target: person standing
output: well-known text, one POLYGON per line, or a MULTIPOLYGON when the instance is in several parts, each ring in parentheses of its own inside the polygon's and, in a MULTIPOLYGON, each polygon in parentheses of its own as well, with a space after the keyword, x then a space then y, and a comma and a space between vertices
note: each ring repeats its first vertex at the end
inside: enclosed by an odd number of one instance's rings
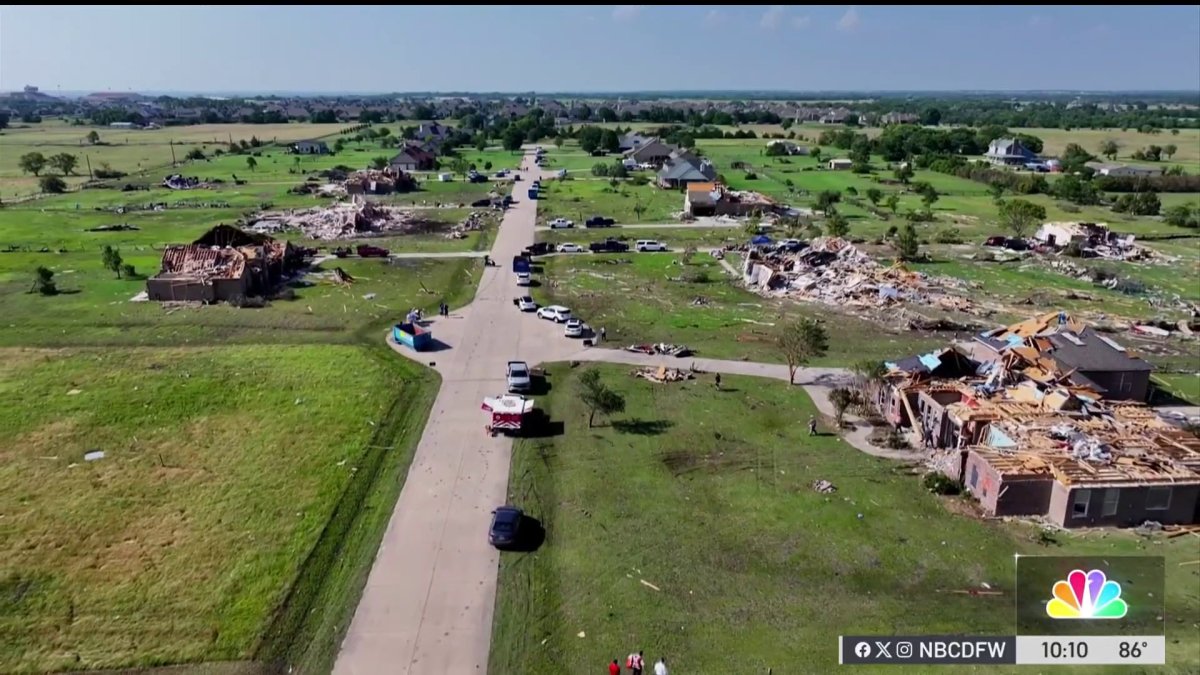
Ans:
POLYGON ((609 675, 620 675, 620 667, 617 659, 613 659, 608 668, 609 675))
POLYGON ((808 422, 808 436, 815 436, 817 433, 817 424, 815 416, 811 416, 808 422))
POLYGON ((668 671, 667 667, 665 663, 665 659, 660 657, 660 659, 655 663, 654 670, 654 675, 668 675, 668 671))
POLYGON ((721 388, 721 377, 720 373, 716 373, 715 376, 715 388, 718 390, 722 389, 721 388))
POLYGON ((629 666, 633 675, 643 675, 644 663, 643 652, 639 650, 636 654, 631 654, 629 661, 629 666))

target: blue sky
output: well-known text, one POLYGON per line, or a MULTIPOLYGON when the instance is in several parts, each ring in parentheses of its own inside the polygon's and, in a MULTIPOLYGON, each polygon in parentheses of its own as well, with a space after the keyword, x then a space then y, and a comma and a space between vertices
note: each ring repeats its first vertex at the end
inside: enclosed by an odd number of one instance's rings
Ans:
POLYGON ((763 6, 676 7, 610 6, 480 7, 0 7, 0 91, 35 83, 45 90, 230 91, 589 91, 715 89, 828 90, 1089 89, 1200 89, 1200 6, 1087 7, 763 6))

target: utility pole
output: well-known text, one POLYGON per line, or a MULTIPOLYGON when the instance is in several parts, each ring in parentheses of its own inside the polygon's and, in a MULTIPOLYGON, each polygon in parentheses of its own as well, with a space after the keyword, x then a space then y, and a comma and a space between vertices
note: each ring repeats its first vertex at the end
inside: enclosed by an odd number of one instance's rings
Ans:
POLYGON ((90 156, 85 153, 85 159, 87 166, 89 174, 89 180, 94 180, 94 176, 90 164, 90 156))
POLYGON ((169 145, 171 150, 172 158, 172 165, 173 167, 177 165, 175 154, 173 146, 173 139, 169 139, 169 145))

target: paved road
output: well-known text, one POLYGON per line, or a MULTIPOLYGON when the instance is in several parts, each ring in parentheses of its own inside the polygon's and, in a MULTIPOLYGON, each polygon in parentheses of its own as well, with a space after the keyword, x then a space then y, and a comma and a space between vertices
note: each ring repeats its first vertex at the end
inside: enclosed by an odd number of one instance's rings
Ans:
MULTIPOLYGON (((512 441, 484 433, 486 418, 480 407, 483 398, 504 392, 505 361, 518 358, 532 363, 573 360, 650 365, 694 365, 703 370, 787 379, 787 369, 782 365, 640 355, 620 350, 582 347, 579 341, 563 338, 561 326, 515 310, 510 299, 522 293, 509 269, 502 266, 484 268, 474 302, 432 322, 439 350, 417 354, 392 343, 398 353, 436 368, 443 380, 349 629, 334 667, 334 673, 356 675, 430 673, 453 675, 486 673, 496 589, 498 555, 485 541, 491 509, 506 501, 512 441)), ((505 214, 490 255, 505 262, 533 242, 537 202, 521 198, 505 214)), ((830 413, 824 391, 846 377, 843 369, 801 369, 796 380, 806 386, 823 412, 830 413)), ((543 174, 533 167, 531 155, 523 160, 523 181, 543 174)))

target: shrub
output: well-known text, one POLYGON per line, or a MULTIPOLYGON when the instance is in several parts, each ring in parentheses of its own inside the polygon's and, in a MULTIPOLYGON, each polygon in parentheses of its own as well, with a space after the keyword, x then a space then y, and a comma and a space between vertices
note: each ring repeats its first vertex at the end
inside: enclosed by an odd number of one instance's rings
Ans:
POLYGON ((685 283, 695 283, 700 284, 709 282, 710 278, 707 271, 703 269, 690 268, 683 271, 681 278, 685 283))
POLYGON ((1146 291, 1146 285, 1137 279, 1129 278, 1121 278, 1116 281, 1115 286, 1114 284, 1112 289, 1127 295, 1143 295, 1146 291))
POLYGON ((121 274, 127 279, 132 279, 136 277, 136 269, 134 265, 127 263, 121 264, 121 274))
POLYGON ((931 473, 925 475, 922 481, 924 487, 931 493, 942 495, 956 495, 960 493, 961 489, 958 483, 944 474, 939 472, 931 473))
POLYGON ((936 235, 935 240, 937 243, 944 244, 962 244, 964 240, 959 229, 957 228, 950 228, 941 231, 936 235))
POLYGON ((39 187, 43 192, 53 194, 60 194, 66 191, 67 185, 60 177, 52 175, 39 177, 39 187))

